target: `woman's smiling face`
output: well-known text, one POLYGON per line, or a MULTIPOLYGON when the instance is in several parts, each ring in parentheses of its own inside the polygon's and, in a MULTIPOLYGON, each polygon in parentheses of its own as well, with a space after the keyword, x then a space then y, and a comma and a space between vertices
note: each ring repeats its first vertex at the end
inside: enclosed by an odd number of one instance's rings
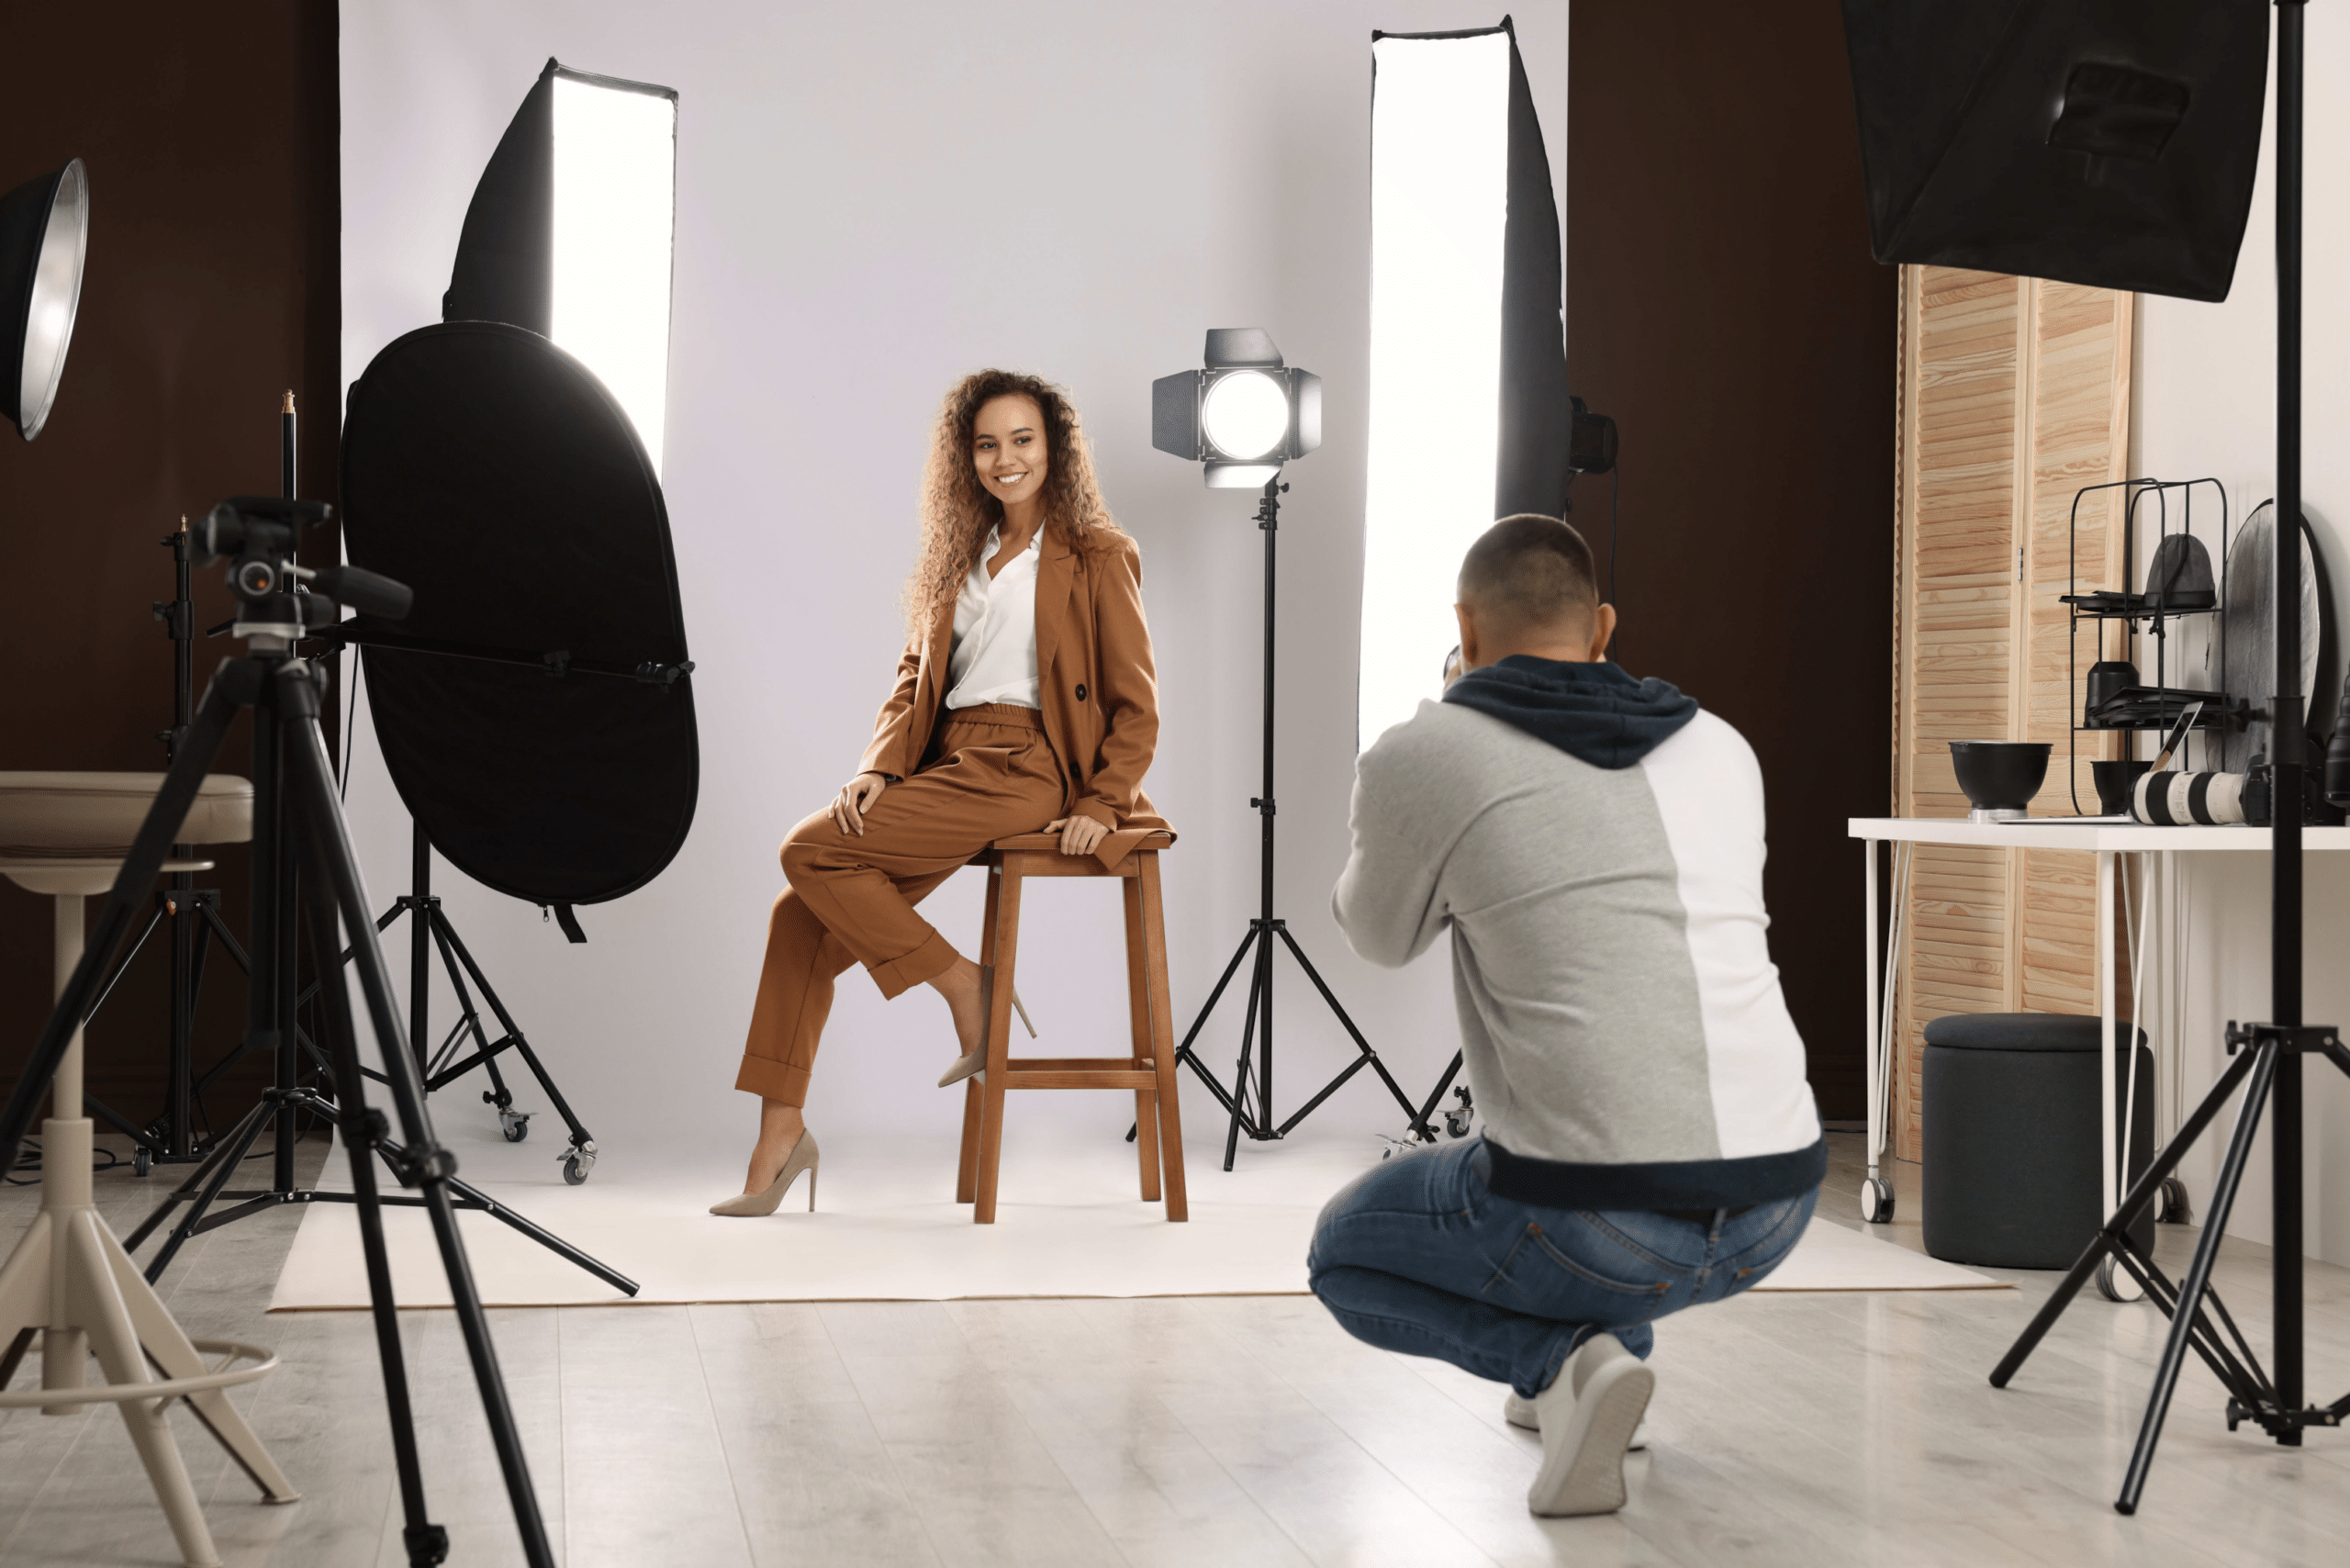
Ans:
POLYGON ((1033 499, 1039 495, 1047 469, 1045 420, 1037 404, 1027 396, 1009 395, 990 399, 978 412, 973 426, 973 462, 982 487, 1009 507, 1033 499))

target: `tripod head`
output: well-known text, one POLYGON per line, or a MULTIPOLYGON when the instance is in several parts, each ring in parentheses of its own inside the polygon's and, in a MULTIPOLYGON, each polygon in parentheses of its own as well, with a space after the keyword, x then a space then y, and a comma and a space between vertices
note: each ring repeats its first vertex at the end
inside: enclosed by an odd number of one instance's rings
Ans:
POLYGON ((391 621, 403 620, 413 604, 412 591, 394 579, 347 566, 314 571, 293 561, 299 533, 330 520, 334 510, 327 502, 239 495, 221 501, 190 532, 196 566, 229 559, 229 585, 241 603, 230 634, 252 641, 256 654, 285 654, 313 628, 334 624, 342 605, 391 621))

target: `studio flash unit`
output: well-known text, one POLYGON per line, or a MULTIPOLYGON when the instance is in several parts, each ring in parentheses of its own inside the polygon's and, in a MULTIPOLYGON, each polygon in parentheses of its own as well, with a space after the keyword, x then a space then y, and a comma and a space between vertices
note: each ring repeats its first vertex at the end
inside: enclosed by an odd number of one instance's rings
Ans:
POLYGON ((1259 818, 1259 900, 1258 914, 1179 1046, 1176 1060, 1192 1068, 1229 1116, 1223 1169, 1232 1170, 1240 1135, 1260 1141, 1282 1138, 1364 1066, 1371 1067, 1408 1117, 1413 1104, 1275 911, 1275 584, 1282 465, 1321 444, 1321 377, 1288 365, 1268 332, 1257 327, 1207 330, 1203 368, 1156 379, 1152 385, 1153 447, 1203 466, 1207 487, 1259 490, 1256 523, 1264 537, 1261 793, 1248 802, 1259 818), (1273 961, 1277 944, 1291 953, 1356 1047, 1356 1057, 1298 1110, 1277 1123, 1273 1109, 1273 961), (1244 961, 1253 954, 1240 1057, 1229 1092, 1204 1066, 1192 1047, 1244 961))
POLYGON ((1263 328, 1209 329, 1202 368, 1155 379, 1152 389, 1152 442, 1155 449, 1203 465, 1204 484, 1213 488, 1259 488, 1275 476, 1282 464, 1314 451, 1321 444, 1322 377, 1285 364, 1281 353, 1263 328))

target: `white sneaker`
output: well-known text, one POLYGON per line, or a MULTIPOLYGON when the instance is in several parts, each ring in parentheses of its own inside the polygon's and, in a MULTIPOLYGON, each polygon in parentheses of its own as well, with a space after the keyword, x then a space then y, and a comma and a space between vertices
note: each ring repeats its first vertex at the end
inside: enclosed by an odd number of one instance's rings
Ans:
POLYGON ((1568 1361, 1551 1384, 1531 1402, 1536 1427, 1543 1435, 1544 1455, 1528 1498, 1530 1512, 1547 1517, 1600 1514, 1621 1509, 1627 1498, 1622 1463, 1654 1388, 1654 1372, 1607 1333, 1595 1333, 1568 1361))
MULTIPOLYGON (((1539 1432, 1539 1425, 1535 1402, 1525 1398, 1511 1388, 1506 1391, 1503 1415, 1508 1424, 1531 1432, 1539 1432)), ((1647 1447, 1645 1437, 1645 1420, 1644 1416, 1631 1440, 1628 1451, 1644 1451, 1647 1447)))

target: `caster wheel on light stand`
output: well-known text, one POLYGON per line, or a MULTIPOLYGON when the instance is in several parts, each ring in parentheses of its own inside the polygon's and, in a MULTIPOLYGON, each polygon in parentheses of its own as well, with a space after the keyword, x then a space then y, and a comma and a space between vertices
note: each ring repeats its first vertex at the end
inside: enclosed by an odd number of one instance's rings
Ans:
POLYGON ((2120 1268, 2111 1257, 2100 1260, 2096 1274, 2096 1282, 2099 1292, 2107 1300, 2125 1304, 2144 1300, 2145 1292, 2134 1278, 2120 1268))
POLYGON ((2156 1223, 2183 1225, 2191 1223, 2192 1212, 2183 1182, 2175 1177, 2165 1179, 2161 1185, 2156 1215, 2156 1223))
POLYGON ((1889 1183, 1876 1177, 1865 1178, 1861 1193, 1861 1212, 1865 1223, 1876 1225, 1888 1224, 1894 1217, 1896 1204, 1894 1192, 1889 1183))
POLYGON ((143 1178, 149 1174, 152 1167, 152 1153, 145 1145, 140 1145, 134 1148, 132 1159, 133 1172, 135 1176, 143 1178))
POLYGON ((527 1137, 529 1118, 532 1113, 500 1110, 498 1114, 499 1126, 505 1140, 510 1143, 520 1143, 527 1137))
POLYGON ((593 1144, 589 1143, 568 1149, 561 1156, 562 1172, 566 1184, 578 1185, 586 1182, 596 1162, 597 1156, 593 1144))

